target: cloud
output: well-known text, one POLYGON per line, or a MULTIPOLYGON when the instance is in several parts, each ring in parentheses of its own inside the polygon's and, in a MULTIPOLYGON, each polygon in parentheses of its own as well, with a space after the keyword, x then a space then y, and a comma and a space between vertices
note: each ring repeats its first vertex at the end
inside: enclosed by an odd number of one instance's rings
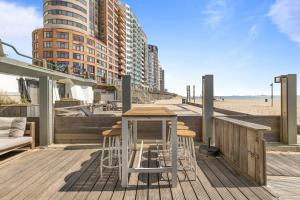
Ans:
POLYGON ((253 24, 250 28, 248 32, 249 38, 252 42, 253 41, 257 38, 258 34, 258 28, 256 24, 254 26, 253 24))
MULTIPOLYGON (((43 21, 42 15, 38 11, 36 7, 18 5, 18 4, 6 1, 0 1, 0 37, 2 40, 15 46, 20 52, 30 56, 32 53, 31 34, 34 29, 42 27, 43 21)), ((5 47, 5 53, 10 57, 15 57, 15 55, 12 51, 5 47)))
POLYGON ((274 24, 277 25, 278 29, 289 37, 289 39, 300 44, 300 1, 298 0, 277 0, 271 7, 268 14, 274 24))
POLYGON ((227 19, 230 15, 230 11, 232 10, 231 5, 231 1, 229 0, 209 0, 208 4, 206 6, 204 11, 202 12, 205 17, 204 19, 204 23, 212 28, 215 28, 219 26, 223 20, 227 19))

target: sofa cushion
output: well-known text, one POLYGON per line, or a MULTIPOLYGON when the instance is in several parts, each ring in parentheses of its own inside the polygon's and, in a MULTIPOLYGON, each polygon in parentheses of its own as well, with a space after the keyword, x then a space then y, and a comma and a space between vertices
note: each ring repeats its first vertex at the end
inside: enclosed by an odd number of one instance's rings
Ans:
POLYGON ((17 146, 29 143, 32 141, 32 137, 8 137, 4 138, 6 137, 1 137, 0 140, 0 152, 5 150, 10 149, 17 146))
POLYGON ((26 125, 26 118, 24 117, 0 117, 0 137, 6 137, 10 136, 15 137, 23 136, 25 131, 26 125))
POLYGON ((26 127, 26 118, 16 118, 12 121, 11 126, 11 128, 9 134, 10 137, 20 137, 24 136, 25 131, 26 127))
POLYGON ((9 135, 10 130, 12 122, 14 118, 12 117, 0 117, 0 137, 8 137, 9 135))

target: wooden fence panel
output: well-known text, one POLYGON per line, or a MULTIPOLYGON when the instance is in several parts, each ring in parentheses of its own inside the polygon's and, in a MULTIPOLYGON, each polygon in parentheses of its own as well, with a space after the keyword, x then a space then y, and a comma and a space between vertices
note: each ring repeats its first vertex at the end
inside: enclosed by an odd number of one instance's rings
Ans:
POLYGON ((270 128, 265 126, 251 123, 239 120, 226 117, 215 117, 214 122, 215 137, 216 139, 215 145, 219 148, 225 159, 239 172, 252 179, 261 185, 266 184, 266 167, 265 146, 264 133, 271 130, 270 128))

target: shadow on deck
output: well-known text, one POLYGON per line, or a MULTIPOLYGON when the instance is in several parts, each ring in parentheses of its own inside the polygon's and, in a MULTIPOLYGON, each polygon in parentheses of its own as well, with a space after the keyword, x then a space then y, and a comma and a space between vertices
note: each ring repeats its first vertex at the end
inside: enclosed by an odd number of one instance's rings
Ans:
MULTIPOLYGON (((24 153, 24 155, 3 164, 0 163, 0 197, 4 199, 272 199, 276 198, 263 187, 259 186, 252 182, 240 176, 230 167, 225 162, 222 158, 210 158, 197 154, 197 160, 198 164, 196 178, 192 172, 183 169, 178 172, 179 185, 175 188, 170 187, 170 183, 171 175, 167 173, 159 174, 131 174, 129 181, 130 187, 126 189, 121 187, 118 175, 118 169, 105 169, 102 179, 100 178, 99 169, 100 151, 93 149, 64 150, 60 149, 46 149, 24 153)), ((151 167, 158 165, 155 152, 149 151, 143 154, 144 159, 142 163, 144 167, 150 166, 151 167)), ((168 164, 167 158, 162 164, 168 164)), ((185 160, 180 163, 185 165, 185 160)))

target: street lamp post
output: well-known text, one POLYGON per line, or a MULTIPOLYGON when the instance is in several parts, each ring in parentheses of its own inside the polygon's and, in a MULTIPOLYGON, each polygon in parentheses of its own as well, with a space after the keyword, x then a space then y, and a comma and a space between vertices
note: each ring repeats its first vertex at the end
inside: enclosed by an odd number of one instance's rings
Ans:
POLYGON ((274 99, 273 94, 273 83, 270 84, 271 88, 271 105, 273 108, 273 97, 274 99))

